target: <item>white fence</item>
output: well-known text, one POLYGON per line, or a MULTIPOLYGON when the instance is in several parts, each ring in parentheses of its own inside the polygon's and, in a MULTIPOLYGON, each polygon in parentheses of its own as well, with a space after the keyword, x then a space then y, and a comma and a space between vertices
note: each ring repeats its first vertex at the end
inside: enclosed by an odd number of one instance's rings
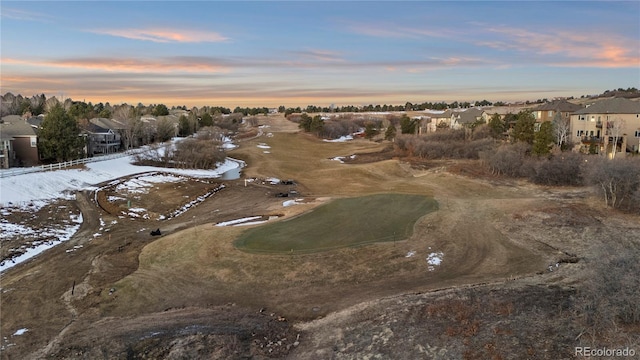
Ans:
POLYGON ((35 172, 44 171, 58 170, 82 164, 107 160, 118 158, 135 154, 147 149, 136 149, 124 152, 98 156, 53 164, 36 166, 24 168, 18 168, 0 169, 0 176, 1 178, 35 172))

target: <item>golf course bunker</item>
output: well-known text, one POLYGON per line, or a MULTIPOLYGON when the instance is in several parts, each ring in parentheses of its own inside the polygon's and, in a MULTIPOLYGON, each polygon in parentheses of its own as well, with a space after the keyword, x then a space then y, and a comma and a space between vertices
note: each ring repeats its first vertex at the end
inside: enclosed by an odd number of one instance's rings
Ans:
POLYGON ((277 254, 278 253, 305 253, 329 250, 344 247, 357 246, 379 242, 389 242, 403 240, 411 236, 415 222, 424 215, 438 209, 438 203, 433 199, 427 196, 404 194, 377 194, 367 196, 334 200, 298 217, 250 229, 243 233, 234 243, 237 248, 248 252, 277 254))

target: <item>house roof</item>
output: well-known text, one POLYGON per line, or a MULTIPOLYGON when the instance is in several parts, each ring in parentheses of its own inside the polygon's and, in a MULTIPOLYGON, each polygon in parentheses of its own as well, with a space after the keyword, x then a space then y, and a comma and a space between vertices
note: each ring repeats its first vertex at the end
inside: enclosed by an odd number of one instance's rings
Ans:
POLYGON ((484 112, 485 111, 477 108, 470 108, 458 113, 459 116, 458 123, 465 124, 470 124, 475 122, 480 117, 481 117, 484 112))
POLYGON ((509 114, 516 114, 523 110, 530 109, 531 107, 527 105, 511 105, 507 106, 500 106, 488 107, 484 108, 484 111, 489 115, 498 114, 502 116, 509 114))
POLYGON ((105 129, 117 130, 124 129, 126 128, 125 124, 124 124, 112 119, 100 118, 93 118, 89 120, 89 122, 98 126, 105 129))
POLYGON ((29 123, 29 124, 36 127, 40 127, 44 119, 44 116, 32 116, 25 120, 29 123))
POLYGON ((573 113, 575 114, 640 114, 640 102, 631 100, 624 98, 612 98, 610 99, 602 100, 573 113))
POLYGON ((105 128, 90 122, 86 127, 85 131, 89 133, 100 134, 102 134, 109 133, 110 129, 105 128))
POLYGON ((425 111, 425 112, 429 117, 433 119, 446 118, 451 118, 452 114, 452 111, 448 109, 444 111, 435 111, 433 112, 429 111, 425 111))
POLYGON ((10 139, 15 137, 26 136, 35 136, 36 134, 32 126, 29 124, 19 116, 6 116, 2 118, 3 121, 0 125, 0 137, 3 139, 10 139))
POLYGON ((583 106, 576 104, 574 104, 568 101, 563 99, 555 100, 550 102, 544 103, 540 105, 533 108, 532 111, 546 111, 569 112, 574 112, 583 108, 583 106))

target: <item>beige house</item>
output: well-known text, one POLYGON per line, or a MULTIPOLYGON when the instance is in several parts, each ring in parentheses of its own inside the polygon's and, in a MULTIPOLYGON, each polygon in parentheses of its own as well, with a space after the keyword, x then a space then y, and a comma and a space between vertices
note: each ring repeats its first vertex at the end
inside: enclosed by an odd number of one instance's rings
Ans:
POLYGON ((450 128, 455 122, 456 115, 450 110, 440 111, 431 111, 427 110, 422 117, 422 119, 418 128, 418 134, 422 134, 436 131, 439 124, 450 128))
POLYGON ((614 150, 623 155, 627 152, 640 152, 640 102, 622 98, 612 98, 597 102, 573 113, 570 117, 571 140, 582 151, 587 152, 590 147, 594 147, 598 153, 606 152, 611 157, 614 150))
POLYGON ((536 122, 540 123, 548 121, 553 121, 556 115, 556 114, 560 113, 562 119, 569 119, 570 115, 575 112, 583 108, 583 106, 576 104, 571 103, 564 99, 560 99, 545 103, 535 107, 531 110, 536 120, 536 122))

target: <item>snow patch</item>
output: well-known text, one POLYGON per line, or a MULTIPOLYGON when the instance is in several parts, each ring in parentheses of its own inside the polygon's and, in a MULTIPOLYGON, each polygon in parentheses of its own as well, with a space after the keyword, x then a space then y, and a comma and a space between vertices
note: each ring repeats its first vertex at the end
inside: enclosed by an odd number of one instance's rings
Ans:
POLYGON ((269 182, 273 185, 276 185, 280 183, 281 181, 281 180, 277 178, 272 177, 270 178, 266 178, 265 181, 269 182))
POLYGON ((18 336, 22 335, 28 331, 28 329, 26 328, 22 328, 20 329, 19 329, 12 335, 17 336, 18 336))
POLYGON ((339 137, 341 138, 335 139, 325 139, 322 141, 329 142, 344 142, 348 141, 353 140, 353 136, 351 135, 348 135, 344 136, 339 137))
POLYGON ((442 259, 444 254, 441 252, 433 252, 431 253, 430 253, 426 259, 426 260, 428 264, 428 269, 429 271, 433 271, 435 270, 435 266, 439 266, 442 262, 442 259))
POLYGON ((297 199, 293 200, 289 200, 285 201, 282 203, 283 207, 286 207, 295 205, 299 204, 304 200, 302 199, 297 199))
POLYGON ((245 222, 241 223, 232 225, 233 226, 244 226, 260 224, 267 222, 269 220, 262 220, 260 221, 245 222))
POLYGON ((261 216, 254 216, 252 217, 248 217, 232 220, 218 223, 214 226, 229 226, 254 220, 261 218, 261 216))

